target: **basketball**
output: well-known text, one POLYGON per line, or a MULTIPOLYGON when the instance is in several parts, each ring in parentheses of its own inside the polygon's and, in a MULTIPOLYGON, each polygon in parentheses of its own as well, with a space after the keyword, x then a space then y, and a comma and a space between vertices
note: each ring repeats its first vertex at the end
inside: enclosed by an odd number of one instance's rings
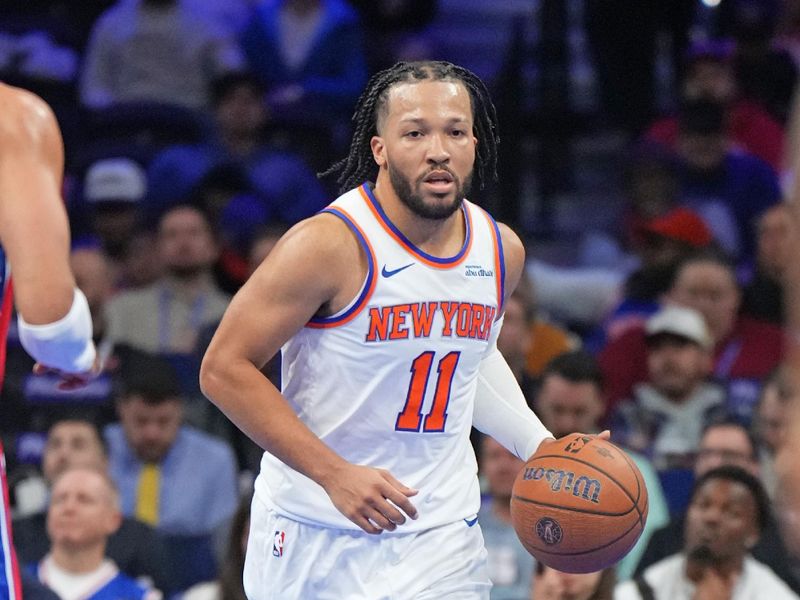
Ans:
POLYGON ((570 573, 585 573, 598 571, 613 565, 627 554, 641 535, 648 514, 648 495, 642 475, 630 457, 614 444, 598 438, 573 434, 546 445, 531 457, 517 477, 512 491, 511 510, 513 525, 522 544, 538 561, 557 570, 570 573))

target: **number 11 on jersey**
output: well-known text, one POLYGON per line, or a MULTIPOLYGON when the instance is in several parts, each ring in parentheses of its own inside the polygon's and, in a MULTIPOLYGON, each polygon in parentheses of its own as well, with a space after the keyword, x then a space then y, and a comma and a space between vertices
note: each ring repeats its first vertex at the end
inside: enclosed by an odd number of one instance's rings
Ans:
POLYGON ((408 389, 406 401, 402 411, 398 415, 395 428, 397 431, 430 432, 444 432, 447 415, 447 407, 450 399, 451 387, 456 367, 460 356, 460 352, 454 351, 447 354, 439 360, 437 368, 438 375, 432 404, 430 410, 423 420, 422 409, 435 356, 434 351, 426 351, 415 358, 411 366, 411 377, 408 389))

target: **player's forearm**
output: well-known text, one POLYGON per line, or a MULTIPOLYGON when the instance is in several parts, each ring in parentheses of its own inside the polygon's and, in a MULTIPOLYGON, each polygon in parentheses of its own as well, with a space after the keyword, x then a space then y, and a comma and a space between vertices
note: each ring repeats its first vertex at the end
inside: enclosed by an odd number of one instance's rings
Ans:
POLYGON ((326 482, 347 462, 327 446, 300 420, 275 386, 247 358, 230 359, 216 355, 213 351, 206 354, 201 367, 200 382, 203 393, 238 427, 261 447, 275 456, 287 465, 325 487, 326 482))
POLYGON ((523 394, 511 370, 499 351, 495 349, 483 359, 480 366, 473 418, 473 424, 478 430, 491 436, 513 453, 523 460, 527 460, 536 450, 543 441, 553 436, 528 406, 523 394))

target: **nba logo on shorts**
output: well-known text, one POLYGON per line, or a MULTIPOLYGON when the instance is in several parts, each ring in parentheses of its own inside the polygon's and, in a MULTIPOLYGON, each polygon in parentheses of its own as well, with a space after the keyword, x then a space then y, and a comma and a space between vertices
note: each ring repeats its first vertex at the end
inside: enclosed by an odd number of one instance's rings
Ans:
POLYGON ((273 556, 277 557, 281 557, 283 554, 283 549, 285 537, 285 532, 281 531, 276 531, 274 535, 273 548, 272 552, 273 556))

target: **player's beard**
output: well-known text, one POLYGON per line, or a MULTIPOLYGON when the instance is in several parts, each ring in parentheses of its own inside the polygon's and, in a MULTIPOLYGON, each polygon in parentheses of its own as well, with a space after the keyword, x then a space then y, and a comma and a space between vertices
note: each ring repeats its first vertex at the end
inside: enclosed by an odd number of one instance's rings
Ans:
POLYGON ((416 215, 424 219, 439 220, 445 220, 458 210, 463 200, 471 192, 472 172, 467 175, 462 183, 460 179, 448 169, 447 170, 451 175, 455 184, 455 192, 452 203, 446 204, 427 204, 423 198, 420 190, 427 173, 417 179, 413 186, 410 180, 388 163, 388 170, 392 186, 399 199, 416 215))

